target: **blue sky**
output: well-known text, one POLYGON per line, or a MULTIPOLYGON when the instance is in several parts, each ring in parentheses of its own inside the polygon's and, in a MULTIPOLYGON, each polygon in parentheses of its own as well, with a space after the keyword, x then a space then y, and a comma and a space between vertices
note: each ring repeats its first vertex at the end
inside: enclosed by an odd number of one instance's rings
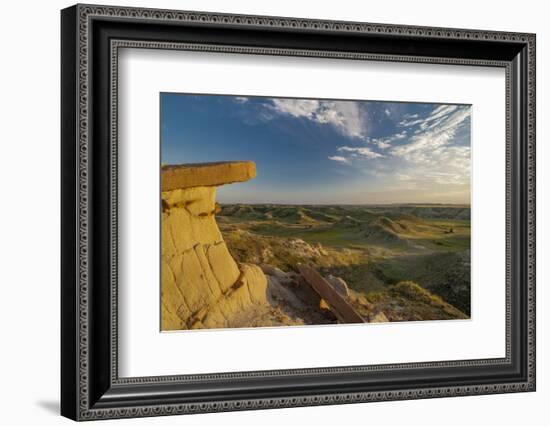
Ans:
POLYGON ((253 160, 257 167, 257 177, 249 182, 224 185, 218 189, 218 200, 223 203, 342 204, 411 203, 470 203, 470 149, 471 107, 467 105, 281 98, 181 94, 161 93, 161 161, 165 164, 173 164, 239 160, 253 160))

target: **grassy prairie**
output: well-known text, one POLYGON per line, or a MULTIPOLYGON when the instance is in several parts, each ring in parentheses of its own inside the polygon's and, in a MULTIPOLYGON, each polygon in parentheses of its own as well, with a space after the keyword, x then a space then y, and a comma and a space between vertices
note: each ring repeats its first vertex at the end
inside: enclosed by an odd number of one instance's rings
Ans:
MULTIPOLYGON (((330 274, 343 278, 352 289, 385 306, 391 311, 393 301, 400 304, 398 311, 409 312, 407 319, 439 319, 465 317, 470 315, 470 207, 465 205, 391 205, 369 206, 341 205, 234 205, 223 205, 216 219, 232 254, 239 261, 273 265, 287 271, 296 270, 296 263, 304 263, 315 267, 323 274, 330 274)), ((400 316, 396 314, 393 319, 400 320, 400 316)))

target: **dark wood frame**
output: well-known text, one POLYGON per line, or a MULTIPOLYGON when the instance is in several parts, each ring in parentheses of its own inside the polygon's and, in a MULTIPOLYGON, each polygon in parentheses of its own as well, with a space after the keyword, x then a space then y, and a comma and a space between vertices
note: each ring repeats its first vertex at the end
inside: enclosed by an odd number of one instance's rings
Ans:
POLYGON ((62 41, 62 108, 61 129, 62 190, 61 377, 61 414, 79 420, 360 402, 525 391, 535 391, 535 35, 527 34, 345 22, 81 5, 76 5, 61 12, 62 41), (116 127, 117 51, 122 47, 227 51, 245 54, 316 56, 354 60, 376 60, 493 66, 506 68, 507 138, 507 227, 506 231, 507 345, 506 358, 372 366, 353 366, 313 369, 211 374, 207 375, 119 378, 117 364, 117 215, 116 127))

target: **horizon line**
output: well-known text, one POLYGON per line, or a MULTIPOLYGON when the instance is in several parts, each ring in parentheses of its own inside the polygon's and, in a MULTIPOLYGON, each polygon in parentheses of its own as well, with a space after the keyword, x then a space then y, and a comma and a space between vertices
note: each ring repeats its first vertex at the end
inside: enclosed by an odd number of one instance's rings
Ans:
POLYGON ((287 205, 298 206, 423 206, 421 205, 430 206, 454 206, 471 207, 471 204, 465 203, 440 203, 418 202, 398 203, 400 202, 392 203, 294 203, 290 202, 286 203, 270 202, 216 202, 221 205, 279 205, 283 206, 287 205))

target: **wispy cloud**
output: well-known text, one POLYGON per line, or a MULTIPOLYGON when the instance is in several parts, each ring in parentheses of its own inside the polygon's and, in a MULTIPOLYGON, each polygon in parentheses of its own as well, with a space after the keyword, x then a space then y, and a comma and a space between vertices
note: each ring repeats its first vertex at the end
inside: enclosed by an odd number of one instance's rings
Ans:
POLYGON ((388 143, 390 142, 383 139, 379 139, 372 142, 373 143, 374 143, 378 148, 383 150, 389 148, 391 145, 391 143, 388 143))
POLYGON ((370 165, 366 169, 371 174, 376 171, 375 177, 384 177, 385 180, 399 182, 399 187, 427 191, 438 185, 442 186, 468 188, 470 176, 470 151, 469 136, 462 134, 459 138, 459 133, 470 116, 469 106, 441 105, 426 114, 406 114, 396 125, 394 133, 388 136, 376 138, 368 137, 364 140, 365 146, 350 146, 346 145, 337 147, 339 162, 344 164, 355 165, 361 170, 368 160, 370 165))
MULTIPOLYGON (((341 101, 321 99, 288 99, 253 96, 215 96, 171 95, 163 98, 163 111, 172 111, 163 115, 163 161, 174 163, 250 158, 257 162, 258 178, 243 187, 257 188, 259 200, 303 201, 304 186, 308 189, 312 202, 468 202, 470 195, 470 149, 471 111, 470 106, 406 102, 341 101), (204 122, 213 123, 205 127, 204 122)), ((241 194, 232 199, 238 201, 241 194)))
POLYGON ((419 118, 418 114, 406 117, 401 121, 399 122, 399 126, 404 127, 410 127, 419 125, 420 129, 424 130, 428 128, 433 125, 437 125, 439 120, 447 116, 455 111, 459 108, 457 105, 440 105, 433 110, 427 117, 419 118))
POLYGON ((404 130, 398 133, 393 134, 387 137, 379 138, 367 138, 367 142, 376 146, 380 149, 384 150, 392 146, 393 143, 404 139, 407 137, 407 131, 404 130))
POLYGON ((470 107, 460 107, 453 105, 443 105, 433 110, 428 116, 410 121, 401 121, 399 126, 414 127, 418 125, 419 129, 415 129, 415 134, 410 138, 410 142, 396 147, 392 149, 392 154, 416 163, 431 161, 434 151, 438 149, 443 149, 453 141, 459 128, 464 121, 470 117, 470 107))
POLYGON ((431 113, 424 117, 409 117, 399 123, 400 127, 406 127, 410 130, 414 130, 412 135, 406 143, 393 147, 389 153, 403 162, 403 166, 408 172, 412 181, 443 185, 464 185, 469 184, 470 174, 470 144, 462 145, 458 143, 457 138, 459 131, 470 117, 471 109, 467 106, 443 105, 434 109, 431 113))
POLYGON ((337 148, 337 151, 342 152, 350 152, 358 155, 362 157, 370 159, 379 158, 383 157, 383 155, 379 153, 374 151, 368 147, 356 147, 342 146, 337 148))
POLYGON ((270 103, 266 105, 270 110, 278 114, 287 115, 298 118, 303 118, 316 123, 330 125, 343 135, 349 138, 365 139, 367 132, 367 117, 366 112, 362 111, 358 103, 353 101, 329 101, 294 99, 272 99, 270 103))
POLYGON ((348 164, 350 164, 350 161, 346 158, 342 156, 329 156, 328 159, 341 163, 348 164))

